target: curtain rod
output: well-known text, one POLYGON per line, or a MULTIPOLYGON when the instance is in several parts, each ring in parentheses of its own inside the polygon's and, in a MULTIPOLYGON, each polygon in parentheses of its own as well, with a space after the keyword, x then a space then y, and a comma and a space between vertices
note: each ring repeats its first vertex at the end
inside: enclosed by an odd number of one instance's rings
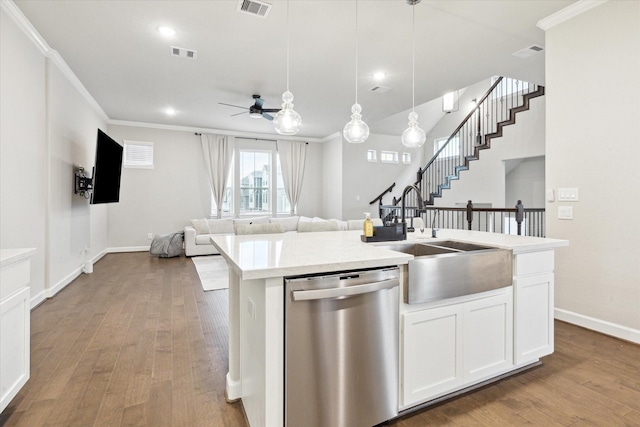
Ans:
MULTIPOLYGON (((270 141, 275 142, 278 140, 272 140, 261 138, 255 138, 241 137, 237 137, 235 138, 244 139, 260 141, 270 141)), ((195 132, 196 137, 197 136, 201 136, 203 134, 201 133, 195 132)), ((307 145, 310 143, 306 142, 304 143, 307 145)))

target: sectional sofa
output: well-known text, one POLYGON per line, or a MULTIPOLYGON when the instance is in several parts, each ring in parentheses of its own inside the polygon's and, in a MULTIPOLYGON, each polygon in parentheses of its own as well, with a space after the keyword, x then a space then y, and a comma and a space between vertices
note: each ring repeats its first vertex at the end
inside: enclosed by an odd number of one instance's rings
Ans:
MULTIPOLYGON (((316 217, 312 218, 303 216, 273 217, 206 219, 191 219, 191 225, 186 226, 184 230, 185 248, 185 256, 210 255, 219 253, 211 243, 210 238, 213 235, 226 235, 256 233, 295 232, 333 231, 356 230, 362 230, 364 219, 342 221, 334 219, 324 219, 316 217), (276 226, 267 225, 272 224, 276 226)), ((372 219, 374 226, 382 226, 382 221, 378 218, 372 219)))

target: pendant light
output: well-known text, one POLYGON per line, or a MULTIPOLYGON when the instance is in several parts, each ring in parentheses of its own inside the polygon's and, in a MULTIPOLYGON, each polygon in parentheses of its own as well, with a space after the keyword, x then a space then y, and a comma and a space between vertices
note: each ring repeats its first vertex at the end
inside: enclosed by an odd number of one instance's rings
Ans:
POLYGON ((283 93, 282 98, 283 103, 282 108, 274 117, 274 124, 276 132, 282 135, 293 135, 297 134, 302 124, 301 117, 293 108, 294 104, 292 102, 294 98, 293 94, 289 90, 289 1, 287 0, 287 45, 286 68, 286 78, 287 90, 283 93))
POLYGON ((408 116, 409 121, 407 129, 403 133, 401 139, 403 145, 409 148, 417 148, 422 146, 426 139, 425 131, 418 126, 418 115, 415 111, 415 5, 421 1, 419 0, 407 0, 407 3, 412 6, 412 111, 408 116))
POLYGON ((343 135, 346 141, 350 143, 361 143, 365 142, 369 135, 369 126, 361 119, 362 115, 360 114, 362 109, 357 100, 358 88, 358 21, 357 17, 358 13, 358 4, 357 0, 355 2, 356 8, 355 13, 356 17, 355 24, 356 51, 355 55, 356 63, 355 70, 356 74, 355 83, 355 102, 351 109, 352 114, 351 117, 352 120, 346 124, 343 130, 343 135))

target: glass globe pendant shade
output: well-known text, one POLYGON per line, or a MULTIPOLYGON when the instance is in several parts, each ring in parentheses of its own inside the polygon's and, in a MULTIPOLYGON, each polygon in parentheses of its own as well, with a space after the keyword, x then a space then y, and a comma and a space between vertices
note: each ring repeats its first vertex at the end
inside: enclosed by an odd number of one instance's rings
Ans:
POLYGON ((351 116, 352 120, 346 124, 343 130, 343 135, 346 141, 350 143, 362 143, 366 141, 369 135, 369 126, 360 118, 362 117, 360 113, 362 109, 360 105, 357 103, 353 105, 351 110, 353 114, 351 116))
POLYGON ((298 133, 302 123, 301 117, 293 108, 293 104, 292 102, 294 98, 292 93, 288 91, 285 91, 282 96, 283 103, 282 108, 274 117, 274 124, 276 132, 282 135, 294 135, 298 133))
POLYGON ((408 117, 409 119, 408 127, 403 133, 401 139, 403 145, 409 148, 416 148, 421 147, 425 143, 426 139, 426 135, 423 129, 419 127, 417 122, 418 116, 415 112, 411 112, 408 117))

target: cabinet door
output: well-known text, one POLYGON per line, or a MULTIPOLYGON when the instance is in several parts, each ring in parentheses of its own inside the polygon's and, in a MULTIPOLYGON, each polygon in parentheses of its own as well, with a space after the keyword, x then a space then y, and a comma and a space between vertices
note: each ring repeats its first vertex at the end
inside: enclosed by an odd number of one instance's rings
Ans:
POLYGON ((516 364, 535 361, 541 357, 552 353, 554 349, 554 327, 553 323, 554 297, 554 274, 541 274, 522 278, 518 278, 514 281, 515 295, 515 359, 516 364))
POLYGON ((29 361, 30 341, 30 288, 27 287, 0 301, 0 412, 4 409, 27 381, 29 377, 30 369, 29 361))
POLYGON ((468 302, 464 304, 464 355, 464 379, 467 383, 490 377, 499 372, 505 370, 513 365, 513 298, 510 289, 508 293, 491 297, 468 302))
POLYGON ((402 404, 406 406, 435 397, 448 391, 462 384, 463 380, 462 365, 462 305, 452 305, 410 313, 403 315, 402 404))

